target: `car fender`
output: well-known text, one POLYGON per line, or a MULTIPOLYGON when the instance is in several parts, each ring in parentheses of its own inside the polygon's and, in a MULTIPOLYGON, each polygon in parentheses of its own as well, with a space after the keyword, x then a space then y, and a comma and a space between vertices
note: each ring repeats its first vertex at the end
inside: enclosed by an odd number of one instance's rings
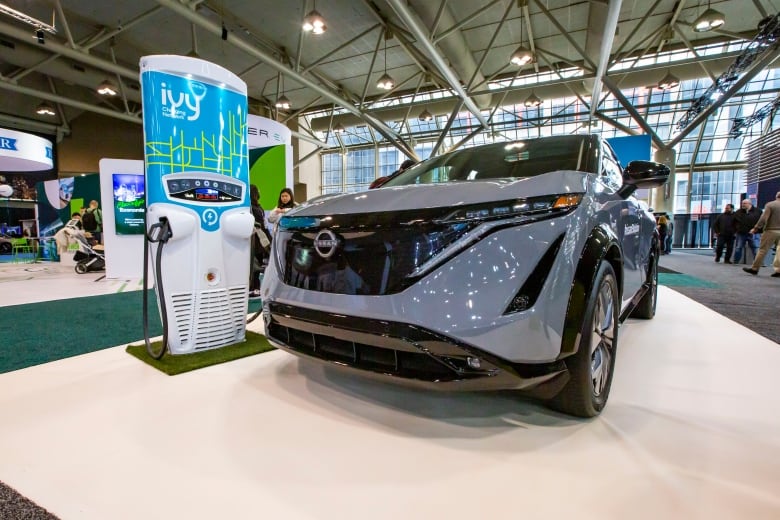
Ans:
POLYGON ((616 273, 620 293, 622 294, 622 285, 623 275, 621 250, 618 238, 611 228, 602 223, 593 228, 583 247, 574 276, 564 321, 561 349, 558 359, 567 357, 575 353, 579 347, 581 328, 581 318, 586 309, 588 296, 593 286, 598 269, 603 259, 611 262, 616 273))

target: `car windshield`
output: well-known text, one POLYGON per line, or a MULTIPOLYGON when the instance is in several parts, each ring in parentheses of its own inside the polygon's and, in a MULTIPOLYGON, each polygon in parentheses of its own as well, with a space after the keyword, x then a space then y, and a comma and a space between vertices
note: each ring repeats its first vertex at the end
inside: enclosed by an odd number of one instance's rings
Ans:
POLYGON ((477 181, 496 179, 515 179, 535 176, 558 170, 584 170, 587 159, 590 136, 564 136, 499 143, 460 150, 424 161, 386 182, 383 186, 397 186, 413 184, 433 184, 450 182, 477 181))

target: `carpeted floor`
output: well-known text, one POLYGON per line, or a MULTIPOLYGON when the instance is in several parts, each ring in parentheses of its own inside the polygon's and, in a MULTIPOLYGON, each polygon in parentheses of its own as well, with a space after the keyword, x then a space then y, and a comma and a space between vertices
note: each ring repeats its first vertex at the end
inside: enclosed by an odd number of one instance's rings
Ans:
POLYGON ((50 513, 45 509, 37 505, 20 494, 12 488, 0 481, 0 519, 5 520, 58 520, 58 517, 50 513))
MULTIPOLYGON (((0 307, 0 336, 4 339, 0 345, 0 373, 6 372, 137 341, 143 339, 142 302, 142 290, 113 294, 78 298, 4 307, 0 307)), ((149 291, 149 333, 151 338, 163 334, 153 290, 149 291)), ((261 303, 250 301, 249 312, 255 312, 261 303)))
POLYGON ((773 270, 770 266, 762 268, 758 276, 753 276, 742 271, 743 265, 718 263, 714 262, 714 251, 705 249, 676 249, 669 255, 661 256, 659 268, 659 283, 664 283, 677 291, 775 342, 780 344, 780 321, 778 317, 780 306, 780 278, 770 278, 773 270), (680 281, 685 280, 678 275, 683 275, 696 283, 666 283, 677 276, 680 281), (672 272, 678 274, 662 274, 672 272))

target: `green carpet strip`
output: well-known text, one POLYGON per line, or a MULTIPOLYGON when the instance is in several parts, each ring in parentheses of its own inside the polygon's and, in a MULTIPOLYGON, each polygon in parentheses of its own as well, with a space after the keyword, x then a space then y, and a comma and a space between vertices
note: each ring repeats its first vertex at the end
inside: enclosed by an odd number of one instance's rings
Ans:
MULTIPOLYGON (((0 307, 0 374, 44 363, 143 340, 142 307, 142 290, 112 294, 13 306, 0 307)), ((152 338, 161 335, 162 330, 154 292, 149 290, 149 333, 152 338)), ((249 302, 248 313, 255 313, 260 307, 260 300, 249 302)))
MULTIPOLYGON (((167 352, 161 359, 157 360, 148 355, 144 344, 131 345, 126 348, 127 352, 142 361, 169 375, 175 375, 213 365, 269 351, 274 349, 263 335, 247 331, 245 342, 220 348, 182 355, 171 355, 167 352)), ((161 342, 155 342, 155 351, 159 350, 161 342)))
POLYGON ((658 281, 660 284, 672 287, 683 287, 717 288, 721 287, 719 284, 689 275, 677 273, 658 273, 658 281))

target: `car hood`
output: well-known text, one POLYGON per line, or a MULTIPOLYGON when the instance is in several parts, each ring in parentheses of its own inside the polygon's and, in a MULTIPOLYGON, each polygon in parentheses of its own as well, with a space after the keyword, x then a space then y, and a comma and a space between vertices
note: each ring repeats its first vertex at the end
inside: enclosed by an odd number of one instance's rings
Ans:
POLYGON ((315 216, 343 214, 385 212, 442 207, 454 207, 462 205, 557 194, 586 192, 587 173, 576 171, 559 171, 528 178, 501 180, 455 182, 439 184, 387 187, 356 193, 323 196, 313 199, 295 209, 294 216, 315 216))

